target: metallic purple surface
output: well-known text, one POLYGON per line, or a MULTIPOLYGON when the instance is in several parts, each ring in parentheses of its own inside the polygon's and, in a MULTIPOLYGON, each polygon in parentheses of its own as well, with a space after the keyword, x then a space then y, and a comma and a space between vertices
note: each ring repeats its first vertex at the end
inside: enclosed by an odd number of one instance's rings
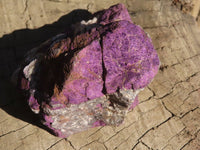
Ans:
POLYGON ((133 24, 127 10, 124 5, 119 4, 99 12, 95 13, 93 19, 79 23, 74 30, 73 36, 69 36, 67 33, 63 33, 47 41, 38 47, 30 51, 25 61, 26 63, 21 68, 19 76, 19 85, 21 89, 28 91, 29 95, 28 103, 33 112, 40 114, 42 122, 58 136, 62 137, 66 137, 72 134, 86 130, 93 127, 99 126, 112 125, 116 126, 122 123, 127 112, 138 104, 137 94, 152 81, 158 71, 160 63, 157 53, 153 47, 152 42, 148 35, 138 26, 133 24))

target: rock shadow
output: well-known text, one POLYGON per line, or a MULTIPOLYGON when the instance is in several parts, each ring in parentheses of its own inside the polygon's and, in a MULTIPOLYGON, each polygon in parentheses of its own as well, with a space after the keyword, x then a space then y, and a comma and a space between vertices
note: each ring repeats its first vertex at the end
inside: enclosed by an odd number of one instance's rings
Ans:
POLYGON ((0 96, 0 108, 6 112, 10 115, 24 121, 32 124, 49 131, 46 127, 41 124, 39 120, 39 116, 33 113, 28 106, 26 99, 23 95, 21 91, 16 88, 11 82, 11 77, 13 73, 17 68, 23 60, 26 53, 33 48, 39 45, 50 38, 58 34, 63 32, 72 25, 83 20, 88 20, 92 18, 92 14, 86 10, 78 9, 74 10, 68 14, 63 16, 57 21, 51 24, 45 25, 37 29, 23 29, 17 30, 9 34, 7 34, 0 38, 0 96))

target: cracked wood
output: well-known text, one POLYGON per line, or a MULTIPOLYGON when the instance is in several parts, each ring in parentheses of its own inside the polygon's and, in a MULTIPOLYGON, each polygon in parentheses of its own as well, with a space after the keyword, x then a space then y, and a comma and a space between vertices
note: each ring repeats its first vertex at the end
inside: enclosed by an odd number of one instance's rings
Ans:
MULTIPOLYGON (((199 66, 200 60, 200 30, 197 26, 193 18, 180 12, 176 7, 171 5, 172 1, 168 0, 115 0, 117 1, 85 0, 82 1, 76 0, 71 1, 67 0, 38 0, 37 2, 33 0, 26 0, 12 1, 2 0, 0 3, 0 13, 3 14, 0 18, 0 37, 1 63, 0 67, 1 72, 0 87, 5 94, 8 87, 6 80, 9 80, 13 67, 22 56, 23 52, 29 49, 28 45, 44 41, 46 32, 36 33, 42 38, 33 40, 28 36, 35 36, 27 30, 20 32, 16 32, 16 30, 28 28, 34 31, 46 24, 51 24, 59 19, 59 18, 75 9, 87 9, 94 12, 108 7, 119 2, 124 3, 127 7, 134 23, 141 25, 151 37, 155 47, 158 53, 163 67, 158 74, 152 83, 139 94, 139 105, 132 111, 127 116, 123 125, 116 127, 110 127, 94 128, 84 132, 71 136, 67 139, 61 139, 53 136, 46 131, 13 116, 6 112, 5 108, 9 107, 13 104, 13 100, 8 99, 8 97, 2 94, 0 99, 1 105, 0 114, 0 137, 1 149, 6 149, 10 150, 15 149, 21 150, 25 149, 36 150, 34 149, 42 150, 46 149, 55 150, 59 149, 68 150, 91 149, 108 150, 116 149, 120 150, 127 149, 139 150, 154 149, 172 150, 179 149, 185 150, 196 149, 200 149, 200 130, 199 126, 200 122, 200 70, 199 66)), ((51 32, 53 32, 59 26, 51 27, 51 32)))

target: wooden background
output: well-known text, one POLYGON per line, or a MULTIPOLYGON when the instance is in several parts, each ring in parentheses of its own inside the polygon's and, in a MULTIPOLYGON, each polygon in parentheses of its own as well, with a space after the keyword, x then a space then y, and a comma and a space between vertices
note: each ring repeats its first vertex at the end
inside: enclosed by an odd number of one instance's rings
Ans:
POLYGON ((198 28, 194 18, 189 15, 181 13, 177 7, 172 5, 172 1, 166 0, 84 0, 0 0, 0 150, 80 150, 111 150, 115 149, 122 150, 146 150, 150 149, 157 150, 199 150, 200 148, 200 28, 198 28), (30 112, 18 91, 15 90, 10 82, 10 78, 12 73, 17 67, 26 52, 34 47, 68 27, 70 23, 76 21, 88 13, 86 10, 93 12, 106 8, 119 2, 125 4, 132 18, 133 22, 141 26, 151 37, 156 50, 157 50, 162 65, 157 75, 152 83, 139 94, 139 105, 132 111, 128 115, 123 125, 116 127, 104 127, 94 128, 82 133, 77 134, 64 139, 59 138, 50 134, 39 125, 37 121, 37 117, 30 112))

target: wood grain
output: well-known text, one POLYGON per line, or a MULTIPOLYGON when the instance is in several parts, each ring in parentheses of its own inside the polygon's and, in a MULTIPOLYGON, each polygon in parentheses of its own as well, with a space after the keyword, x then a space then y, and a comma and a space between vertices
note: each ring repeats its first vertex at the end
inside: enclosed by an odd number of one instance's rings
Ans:
POLYGON ((32 0, 0 0, 0 53, 0 108, 0 149, 5 150, 11 150, 15 149, 20 150, 55 150, 59 149, 74 150, 97 150, 110 150, 114 149, 123 150, 143 150, 148 149, 157 150, 196 150, 200 149, 200 69, 200 29, 198 28, 194 18, 188 15, 184 14, 175 7, 170 0, 118 0, 114 1, 104 0, 39 0, 38 1, 32 0), (57 138, 49 133, 36 123, 37 118, 26 109, 21 98, 14 89, 9 81, 12 73, 16 68, 26 51, 54 35, 58 33, 68 25, 67 21, 74 18, 68 14, 75 9, 85 9, 94 12, 110 6, 119 2, 124 3, 127 7, 134 23, 140 25, 151 37, 154 45, 158 53, 162 65, 157 75, 152 83, 140 93, 139 98, 140 103, 134 110, 129 113, 124 123, 118 127, 104 127, 94 128, 84 132, 71 136, 66 139, 57 138))

